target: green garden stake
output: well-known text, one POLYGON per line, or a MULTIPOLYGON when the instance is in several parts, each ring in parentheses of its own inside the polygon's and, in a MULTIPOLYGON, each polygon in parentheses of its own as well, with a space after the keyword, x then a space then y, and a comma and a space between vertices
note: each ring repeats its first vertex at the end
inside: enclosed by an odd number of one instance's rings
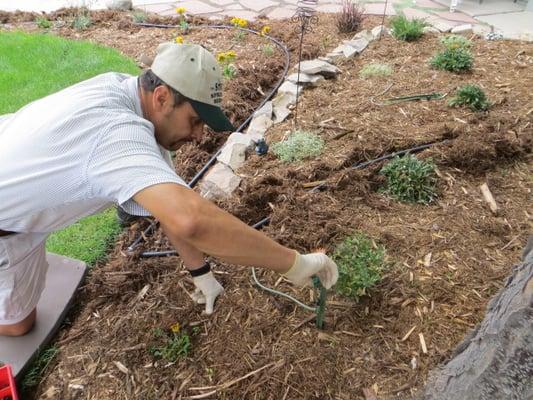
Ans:
POLYGON ((317 302, 316 311, 316 325, 318 329, 323 329, 325 311, 326 303, 326 295, 327 291, 322 285, 318 277, 314 276, 313 281, 314 287, 319 290, 319 297, 317 302))

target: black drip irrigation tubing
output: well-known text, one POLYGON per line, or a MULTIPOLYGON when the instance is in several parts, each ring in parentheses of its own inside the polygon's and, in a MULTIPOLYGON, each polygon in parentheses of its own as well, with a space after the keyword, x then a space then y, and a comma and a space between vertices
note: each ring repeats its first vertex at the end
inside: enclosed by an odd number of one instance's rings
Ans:
MULTIPOLYGON (((394 152, 368 161, 357 163, 348 168, 350 170, 354 170, 363 169, 379 162, 394 158, 401 155, 417 153, 429 148, 435 145, 447 143, 451 141, 451 139, 444 139, 446 140, 437 141, 394 152)), ((178 253, 174 250, 167 250, 165 251, 154 251, 141 253, 142 257, 172 256, 178 253)), ((269 224, 271 219, 270 216, 264 218, 251 227, 255 229, 260 229, 264 226, 269 224)), ((313 188, 308 192, 315 192, 327 187, 327 183, 324 182, 313 188)))
MULTIPOLYGON (((202 26, 196 26, 191 28, 198 29, 208 28, 215 29, 237 29, 257 35, 262 36, 274 43, 284 52, 285 58, 285 64, 283 72, 280 78, 274 87, 249 117, 239 126, 235 132, 241 132, 248 124, 252 120, 254 113, 266 104, 274 95, 283 82, 286 76, 290 66, 290 54, 287 48, 282 42, 275 38, 267 35, 262 35, 257 31, 251 29, 235 27, 230 25, 206 25, 202 26)), ((223 145, 207 162, 202 168, 191 180, 187 185, 191 190, 195 186, 207 171, 216 161, 222 150, 223 145)), ((127 249, 128 252, 133 252, 144 238, 144 237, 152 232, 158 222, 153 221, 131 245, 127 249)), ((177 251, 148 251, 140 254, 141 257, 149 257, 175 255, 177 251)), ((142 27, 163 28, 177 28, 178 26, 174 25, 142 23, 135 24, 142 27)))

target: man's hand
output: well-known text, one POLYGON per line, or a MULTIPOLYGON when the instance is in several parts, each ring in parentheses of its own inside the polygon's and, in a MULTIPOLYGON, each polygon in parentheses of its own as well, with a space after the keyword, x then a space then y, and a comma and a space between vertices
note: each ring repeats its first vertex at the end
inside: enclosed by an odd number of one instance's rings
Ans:
POLYGON ((193 278, 192 277, 193 282, 196 287, 195 291, 192 295, 192 299, 197 303, 206 305, 205 309, 205 313, 209 315, 213 313, 214 305, 216 299, 224 290, 222 286, 215 278, 211 271, 207 273, 193 278))
POLYGON ((283 274, 285 277, 297 285, 302 286, 312 286, 312 276, 317 275, 325 289, 329 289, 337 282, 338 276, 338 268, 334 261, 329 258, 325 253, 314 253, 302 255, 297 253, 294 264, 287 272, 283 274))

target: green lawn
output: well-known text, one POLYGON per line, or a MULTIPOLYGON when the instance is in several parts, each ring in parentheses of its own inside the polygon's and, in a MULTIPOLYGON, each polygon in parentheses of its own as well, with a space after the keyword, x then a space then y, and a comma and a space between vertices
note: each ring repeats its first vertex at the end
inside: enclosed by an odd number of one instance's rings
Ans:
MULTIPOLYGON (((134 61, 123 56, 115 50, 96 45, 88 42, 67 40, 48 34, 31 35, 19 32, 0 32, 0 111, 0 115, 16 111, 27 103, 78 82, 108 71, 124 72, 136 75, 139 71, 134 61)), ((109 244, 120 230, 113 208, 104 213, 86 218, 74 225, 51 235, 47 245, 47 250, 80 259, 91 265, 97 260, 103 257, 109 244)))

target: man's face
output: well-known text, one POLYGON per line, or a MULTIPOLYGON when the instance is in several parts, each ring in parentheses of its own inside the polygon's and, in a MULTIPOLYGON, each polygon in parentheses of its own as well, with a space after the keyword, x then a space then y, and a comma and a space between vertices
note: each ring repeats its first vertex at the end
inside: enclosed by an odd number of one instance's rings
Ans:
POLYGON ((174 151, 178 149, 187 142, 193 141, 200 142, 203 136, 204 130, 204 123, 194 110, 189 102, 183 103, 177 107, 174 107, 174 99, 167 87, 159 87, 154 90, 155 112, 151 121, 154 125, 155 129, 155 136, 158 143, 166 149, 174 151))

